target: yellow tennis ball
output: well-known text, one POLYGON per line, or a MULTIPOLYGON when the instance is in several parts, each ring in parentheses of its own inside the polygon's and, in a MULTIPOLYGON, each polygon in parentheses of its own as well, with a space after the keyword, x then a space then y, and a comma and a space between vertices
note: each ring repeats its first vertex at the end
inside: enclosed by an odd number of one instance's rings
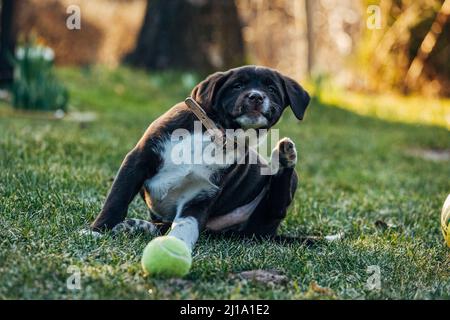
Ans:
POLYGON ((154 239, 148 243, 143 252, 141 263, 145 272, 151 276, 168 278, 185 276, 189 272, 192 261, 191 252, 185 243, 181 240, 172 236, 162 236, 154 239))
POLYGON ((450 194, 449 194, 443 206, 441 216, 441 227, 444 238, 448 246, 450 247, 450 194))

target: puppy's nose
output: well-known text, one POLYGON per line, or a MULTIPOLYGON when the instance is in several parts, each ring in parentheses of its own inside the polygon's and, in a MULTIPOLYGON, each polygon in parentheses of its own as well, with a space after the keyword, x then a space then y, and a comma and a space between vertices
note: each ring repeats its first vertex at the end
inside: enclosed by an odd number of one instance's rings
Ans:
POLYGON ((250 92, 247 97, 249 101, 253 103, 254 104, 258 105, 262 103, 264 99, 263 95, 261 93, 255 92, 250 92))

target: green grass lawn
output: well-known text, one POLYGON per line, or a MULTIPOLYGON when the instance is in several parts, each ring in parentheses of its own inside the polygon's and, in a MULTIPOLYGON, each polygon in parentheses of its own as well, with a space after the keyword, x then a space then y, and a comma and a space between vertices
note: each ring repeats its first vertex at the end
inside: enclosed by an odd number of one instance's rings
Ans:
MULTIPOLYGON (((111 182, 126 152, 133 147, 150 122, 175 103, 185 98, 196 80, 189 75, 161 74, 150 75, 121 68, 114 71, 95 68, 83 70, 63 69, 57 72, 69 87, 72 110, 96 112, 97 120, 84 124, 70 119, 50 121, 48 115, 16 112, 4 102, 0 106, 0 298, 75 299, 123 298, 136 299, 222 298, 227 299, 251 298, 288 299, 319 298, 358 298, 375 299, 450 298, 450 249, 444 247, 439 225, 440 209, 450 189, 450 162, 426 160, 418 156, 417 150, 450 150, 450 132, 443 126, 395 122, 345 110, 345 105, 334 106, 313 102, 302 124, 288 110, 277 127, 296 142, 299 153, 298 172, 301 178, 295 200, 279 232, 288 235, 327 235, 345 231, 346 237, 341 241, 309 247, 297 244, 258 243, 248 240, 201 237, 194 251, 194 262, 190 274, 183 280, 156 280, 144 277, 140 264, 140 254, 150 238, 143 236, 93 239, 77 234, 95 218, 100 210, 111 182), (285 284, 267 285, 235 278, 233 274, 252 269, 276 269, 289 278, 285 284), (70 291, 66 285, 69 265, 80 267, 82 290, 70 291), (366 286, 369 266, 378 266, 381 273, 381 290, 369 290, 366 286), (313 281, 334 291, 326 296, 308 289, 313 281), (375 226, 378 219, 391 225, 385 229, 375 226)), ((130 216, 145 218, 147 213, 142 201, 135 199, 130 210, 130 216)), ((404 110, 409 107, 402 102, 395 106, 404 110)))

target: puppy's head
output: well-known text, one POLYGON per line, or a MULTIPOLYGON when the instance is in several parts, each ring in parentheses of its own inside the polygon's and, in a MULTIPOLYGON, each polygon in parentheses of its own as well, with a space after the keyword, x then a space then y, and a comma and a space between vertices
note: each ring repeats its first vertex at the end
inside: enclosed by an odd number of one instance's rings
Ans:
POLYGON ((302 120, 310 99, 308 93, 294 80, 268 68, 255 66, 246 66, 223 72, 219 72, 212 74, 194 88, 191 95, 194 99, 202 105, 204 109, 225 127, 234 129, 241 128, 245 129, 254 128, 270 128, 279 120, 285 108, 289 105, 297 118, 302 120))

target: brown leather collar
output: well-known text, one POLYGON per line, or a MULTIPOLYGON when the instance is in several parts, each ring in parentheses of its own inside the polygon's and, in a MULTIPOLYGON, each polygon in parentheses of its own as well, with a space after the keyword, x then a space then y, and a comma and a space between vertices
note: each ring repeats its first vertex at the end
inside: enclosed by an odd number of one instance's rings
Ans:
POLYGON ((191 96, 185 99, 186 104, 199 120, 203 124, 206 129, 208 129, 213 136, 213 142, 222 148, 227 144, 230 143, 233 145, 238 142, 226 136, 225 132, 217 126, 213 120, 209 118, 204 110, 191 96))

